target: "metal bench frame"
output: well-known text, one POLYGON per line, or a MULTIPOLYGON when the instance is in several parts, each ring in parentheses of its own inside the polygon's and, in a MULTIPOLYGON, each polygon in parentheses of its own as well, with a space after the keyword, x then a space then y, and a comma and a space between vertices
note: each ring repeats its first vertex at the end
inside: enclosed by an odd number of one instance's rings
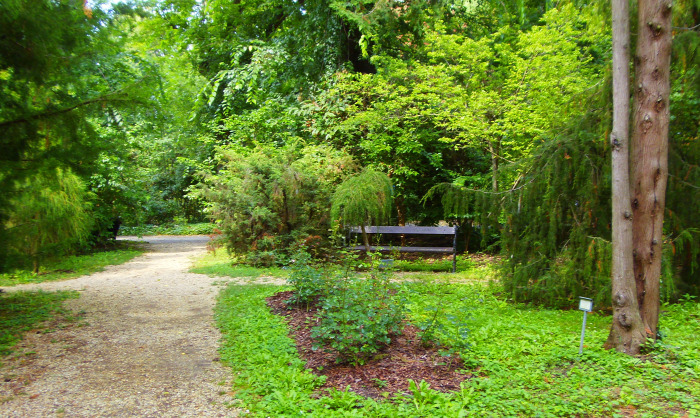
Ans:
MULTIPOLYGON (((457 236, 458 226, 366 226, 364 231, 368 234, 395 235, 450 235, 454 238, 452 247, 431 247, 397 246, 370 246, 370 251, 389 252, 389 251, 435 253, 448 254, 453 254, 452 273, 456 272, 457 236)), ((351 227, 348 234, 362 234, 361 227, 351 227)), ((364 245, 350 246, 349 248, 353 250, 366 250, 364 245)))

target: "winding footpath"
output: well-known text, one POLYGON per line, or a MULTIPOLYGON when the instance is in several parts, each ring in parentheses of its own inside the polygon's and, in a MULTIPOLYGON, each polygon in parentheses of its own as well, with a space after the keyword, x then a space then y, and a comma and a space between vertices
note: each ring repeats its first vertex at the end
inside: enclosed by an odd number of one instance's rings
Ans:
POLYGON ((229 392, 231 372, 219 363, 217 349, 220 335, 215 326, 212 311, 219 288, 214 284, 217 279, 187 272, 192 257, 203 254, 209 237, 146 237, 148 252, 122 265, 108 267, 105 271, 66 281, 11 287, 3 290, 78 290, 81 298, 66 301, 65 306, 81 317, 75 323, 48 333, 30 333, 17 348, 18 355, 4 360, 0 373, 0 417, 122 417, 131 416, 154 417, 219 417, 236 416, 235 403, 229 392))

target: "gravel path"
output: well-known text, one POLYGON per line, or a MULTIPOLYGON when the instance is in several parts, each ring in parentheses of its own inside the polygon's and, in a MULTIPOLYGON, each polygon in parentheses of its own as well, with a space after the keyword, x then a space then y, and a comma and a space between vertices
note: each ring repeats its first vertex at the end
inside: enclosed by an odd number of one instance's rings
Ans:
POLYGON ((108 267, 105 271, 67 281, 11 287, 5 291, 37 289, 52 290, 79 290, 82 297, 65 302, 68 309, 81 314, 77 323, 53 332, 29 334, 16 350, 27 353, 5 360, 0 373, 0 417, 33 417, 62 416, 70 417, 137 416, 160 417, 209 417, 236 416, 236 410, 225 405, 234 402, 228 391, 231 372, 219 364, 217 350, 220 334, 214 325, 212 310, 218 290, 213 278, 187 272, 192 257, 204 252, 208 237, 146 237, 148 252, 123 265, 108 267))

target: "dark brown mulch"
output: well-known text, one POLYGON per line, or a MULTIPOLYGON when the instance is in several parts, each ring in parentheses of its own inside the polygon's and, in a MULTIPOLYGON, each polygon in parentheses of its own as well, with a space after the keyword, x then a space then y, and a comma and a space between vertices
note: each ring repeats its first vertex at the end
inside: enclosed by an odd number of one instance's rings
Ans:
POLYGON ((321 389, 335 388, 343 391, 349 386, 354 392, 367 397, 377 398, 387 394, 408 393, 409 379, 419 382, 423 380, 430 384, 431 389, 446 392, 458 390, 461 382, 472 377, 470 373, 459 372, 464 366, 460 356, 447 357, 440 355, 438 347, 425 348, 417 337, 418 329, 411 325, 406 325, 401 335, 393 336, 391 343, 362 366, 352 366, 336 364, 335 355, 320 349, 316 351, 312 350, 313 341, 310 334, 315 321, 316 309, 307 310, 294 307, 288 307, 285 302, 293 293, 286 290, 268 298, 267 302, 273 313, 284 316, 288 319, 291 337, 295 339, 298 352, 308 368, 315 374, 326 376, 327 380, 321 389))

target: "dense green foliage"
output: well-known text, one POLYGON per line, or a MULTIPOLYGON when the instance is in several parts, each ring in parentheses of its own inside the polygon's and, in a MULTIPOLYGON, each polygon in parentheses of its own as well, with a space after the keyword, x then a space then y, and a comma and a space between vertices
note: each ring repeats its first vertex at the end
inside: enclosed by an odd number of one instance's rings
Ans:
MULTIPOLYGON (((7 269, 11 242, 24 240, 10 224, 26 181, 58 169, 76 175, 86 188, 82 206, 85 217, 55 236, 65 250, 104 243, 116 219, 129 226, 203 221, 208 215, 224 233, 227 247, 257 265, 284 264, 298 246, 315 246, 321 254, 329 242, 332 197, 345 178, 363 170, 383 173, 391 179, 393 204, 387 223, 436 224, 440 219, 460 225, 462 246, 470 250, 502 251, 504 288, 515 300, 561 307, 583 292, 604 304, 608 301, 610 194, 608 134, 610 122, 610 11, 606 2, 505 0, 453 1, 278 0, 134 1, 89 9, 84 3, 67 0, 11 0, 0 4, 0 266, 7 269)), ((699 45, 697 0, 680 0, 674 6, 670 165, 664 247, 664 298, 672 300, 685 293, 700 294, 700 226, 694 212, 698 196, 699 45)), ((55 207, 58 196, 46 196, 35 203, 55 207)))
POLYGON ((49 319, 58 314, 66 314, 61 305, 64 300, 78 297, 78 293, 74 291, 61 291, 52 293, 44 292, 16 292, 0 295, 0 356, 4 356, 10 353, 13 346, 22 339, 23 334, 40 326, 41 322, 49 319))
POLYGON ((423 322, 432 315, 430 307, 441 306, 457 320, 445 322, 438 335, 449 346, 460 341, 460 327, 468 326, 470 348, 458 350, 465 360, 467 373, 472 374, 455 393, 439 393, 418 382, 407 386, 407 393, 384 400, 366 399, 349 391, 335 390, 313 394, 323 380, 304 369, 282 318, 271 315, 263 299, 281 289, 274 286, 230 286, 222 293, 217 306, 217 321, 224 335, 221 359, 235 370, 234 391, 242 406, 254 416, 360 416, 383 417, 434 416, 613 416, 633 411, 638 416, 672 416, 697 414, 700 390, 697 377, 700 370, 697 317, 700 305, 689 299, 678 305, 664 305, 661 322, 666 337, 653 348, 643 360, 601 349, 608 333, 610 318, 596 314, 589 315, 583 356, 578 355, 581 320, 580 311, 528 309, 520 305, 513 305, 501 299, 502 289, 475 285, 426 281, 405 285, 412 321, 423 322))
MULTIPOLYGON (((194 101, 197 85, 180 70, 172 71, 164 84, 160 76, 175 59, 154 60, 154 56, 165 56, 163 52, 139 50, 138 39, 143 39, 145 30, 138 22, 145 16, 127 8, 107 14, 102 8, 89 9, 83 2, 43 0, 39 1, 11 0, 0 5, 0 156, 0 268, 7 268, 9 260, 16 264, 19 255, 7 251, 37 234, 58 245, 41 251, 71 250, 102 244, 111 236, 109 230, 118 216, 127 221, 146 218, 151 191, 143 188, 143 180, 152 178, 156 171, 166 168, 166 161, 155 154, 164 147, 150 146, 146 158, 138 152, 157 135, 163 136, 163 119, 159 99, 176 91, 184 96, 167 104, 167 115, 183 113, 175 105, 186 106, 187 100, 194 101), (37 213, 51 214, 53 221, 33 222, 31 227, 17 229, 15 220, 21 217, 28 198, 37 213), (59 180, 78 177, 89 193, 69 196, 57 185, 59 180), (39 178, 56 185, 39 192, 30 188, 28 184, 40 185, 39 178), (140 166, 152 167, 150 172, 139 171, 140 166), (153 134, 148 137, 142 135, 146 129, 153 134), (60 213, 75 213, 71 218, 60 213), (168 89, 179 81, 180 87, 168 89), (142 127, 147 119, 149 127, 142 127)), ((36 260, 37 250, 25 253, 36 260)), ((179 123, 188 118, 180 116, 179 123)))
MULTIPOLYGON (((503 270, 504 285, 515 300, 542 303, 552 306, 567 306, 579 295, 592 296, 599 304, 610 305, 610 287, 611 230, 610 149, 606 139, 609 135, 611 108, 608 75, 603 82, 586 100, 587 114, 568 121, 527 159, 522 160, 517 164, 537 169, 525 173, 515 184, 514 193, 502 200, 505 222, 502 245, 509 256, 503 270)), ((664 232, 665 236, 661 288, 662 301, 674 300, 684 293, 698 294, 697 269, 700 265, 698 219, 687 211, 698 199, 698 156, 697 151, 698 125, 697 100, 700 90, 696 71, 700 41, 697 34, 685 32, 675 37, 672 77, 669 177, 664 232), (693 69, 687 65, 694 61, 693 69)), ((679 24, 688 17, 682 15, 676 18, 679 24)))
POLYGON ((217 222, 229 251, 249 252, 250 264, 257 265, 284 264, 295 249, 306 245, 315 246, 328 244, 321 237, 327 237, 330 226, 330 200, 334 185, 338 184, 353 166, 352 160, 346 153, 323 146, 305 146, 291 144, 280 148, 262 145, 253 150, 232 146, 222 150, 222 168, 215 174, 207 175, 195 195, 207 200, 207 211, 217 222))
POLYGON ((21 254, 31 257, 34 272, 39 273, 40 260, 48 255, 60 253, 60 250, 86 238, 89 228, 87 197, 85 187, 78 177, 57 167, 57 169, 47 172, 39 172, 25 179, 18 187, 17 194, 9 202, 12 212, 7 223, 7 228, 11 234, 10 243, 14 256, 21 254))

